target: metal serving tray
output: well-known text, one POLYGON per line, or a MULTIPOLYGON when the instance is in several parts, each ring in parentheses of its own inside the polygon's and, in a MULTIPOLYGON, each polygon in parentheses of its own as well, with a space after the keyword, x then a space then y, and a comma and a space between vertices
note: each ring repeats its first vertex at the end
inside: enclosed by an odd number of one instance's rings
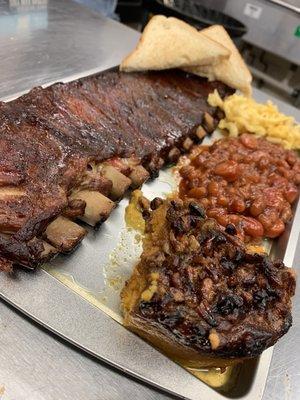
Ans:
MULTIPOLYGON (((217 400, 235 398, 246 400, 258 400, 262 399, 272 357, 273 349, 266 350, 259 359, 244 363, 236 372, 229 389, 221 386, 218 391, 207 385, 122 326, 119 295, 121 287, 138 259, 141 249, 138 233, 127 228, 124 219, 124 212, 129 200, 125 198, 119 204, 110 217, 97 232, 88 228, 88 234, 81 245, 73 254, 66 256, 59 256, 48 265, 34 273, 18 270, 13 278, 2 274, 0 281, 0 297, 42 325, 85 351, 131 375, 177 396, 193 400, 217 400)), ((272 247, 272 253, 284 260, 287 265, 292 265, 298 240, 300 221, 300 204, 295 209, 294 220, 283 236, 272 247)), ((156 180, 144 184, 143 191, 150 199, 171 192, 176 185, 171 169, 162 171, 156 180)), ((74 76, 62 80, 66 82, 87 75, 90 71, 74 76)), ((285 360, 292 356, 293 348, 289 347, 285 349, 285 360)))

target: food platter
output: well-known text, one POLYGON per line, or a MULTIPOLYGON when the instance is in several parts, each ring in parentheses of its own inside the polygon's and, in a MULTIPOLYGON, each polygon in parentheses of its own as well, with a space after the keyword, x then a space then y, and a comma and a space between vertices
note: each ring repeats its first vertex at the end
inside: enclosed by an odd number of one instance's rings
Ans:
MULTIPOLYGON (((54 271, 38 270, 36 274, 17 271, 13 280, 4 278, 1 282, 1 292, 4 299, 41 324, 84 350, 130 374, 172 393, 189 398, 226 398, 273 399, 294 398, 293 394, 298 393, 298 383, 297 378, 300 360, 294 349, 299 345, 299 293, 295 296, 293 310, 294 324, 290 332, 275 347, 273 354, 271 350, 264 353, 259 362, 247 367, 237 380, 235 393, 229 391, 220 395, 169 360, 137 337, 126 331, 116 320, 119 316, 115 313, 111 319, 112 311, 107 309, 110 302, 101 303, 101 310, 82 288, 80 296, 78 287, 69 288, 61 283, 61 277, 53 278, 54 271), (264 390, 267 375, 267 386, 264 390)), ((130 42, 125 34, 131 32, 131 37, 138 34, 120 25, 113 30, 104 29, 105 34, 101 35, 103 25, 110 25, 99 18, 90 18, 83 29, 86 33, 81 41, 78 36, 78 20, 82 21, 84 13, 74 22, 74 12, 65 14, 63 20, 72 14, 72 20, 67 24, 49 24, 49 29, 39 32, 51 52, 51 31, 72 31, 72 25, 76 26, 71 35, 72 39, 76 37, 77 47, 65 45, 68 37, 59 33, 63 46, 57 46, 57 40, 53 41, 55 50, 42 69, 37 58, 41 43, 36 41, 35 52, 25 49, 22 37, 21 47, 16 39, 13 51, 8 51, 9 68, 4 71, 2 92, 7 100, 16 97, 19 90, 29 89, 39 83, 48 83, 60 80, 69 81, 79 77, 68 75, 81 70, 80 76, 85 76, 119 63, 123 53, 129 51, 130 42), (16 54, 25 51, 28 56, 25 62, 20 64, 21 73, 19 79, 14 68, 16 54), (69 63, 65 62, 65 48, 70 50, 68 55, 69 63), (84 48, 84 57, 80 57, 79 47, 84 48), (119 39, 120 35, 125 39, 120 43, 119 39), (14 71, 8 77, 6 71, 14 71), (42 80, 39 78, 42 70, 42 80)), ((107 271, 112 261, 107 262, 107 257, 120 243, 120 227, 111 234, 111 223, 124 222, 121 203, 112 216, 112 220, 107 222, 98 233, 89 232, 88 236, 77 252, 69 256, 72 262, 63 275, 68 277, 76 262, 81 269, 76 279, 82 286, 103 289, 102 275, 97 273, 103 268, 107 271), (102 235, 105 231, 108 235, 105 249, 102 235), (85 280, 89 275, 88 271, 93 272, 89 278, 85 280)), ((296 251, 298 237, 299 209, 293 224, 293 232, 288 232, 273 248, 281 258, 285 254, 285 262, 296 267, 299 262, 299 245, 296 251)), ((298 111, 279 101, 280 110, 299 119, 298 111)), ((43 378, 40 369, 30 373, 35 380, 41 384, 43 378)), ((260 102, 269 99, 262 92, 254 90, 254 97, 260 102)), ((13 348, 7 359, 16 359, 17 351, 13 348)), ((77 393, 76 379, 73 375, 73 398, 77 393)), ((48 380, 57 383, 50 370, 48 380)), ((42 348, 47 345, 41 341, 38 346, 42 348)), ((30 363, 35 366, 35 361, 30 358, 30 363)), ((82 369, 78 369, 78 377, 82 373, 82 369)), ((69 257, 64 257, 63 262, 68 261, 69 257)), ((107 368, 107 374, 114 373, 107 368)), ((55 263, 61 264, 56 258, 55 263)), ((60 22, 62 13, 58 16, 60 22)), ((69 279, 68 286, 73 279, 69 279)))
MULTIPOLYGON (((141 248, 135 232, 129 232, 124 221, 124 212, 128 202, 128 197, 121 201, 109 220, 102 226, 100 232, 90 231, 82 244, 73 255, 57 257, 53 262, 35 274, 17 271, 14 278, 2 278, 0 285, 1 297, 46 327, 77 346, 127 373, 174 394, 190 399, 207 398, 221 399, 235 397, 246 399, 261 399, 264 389, 272 356, 272 349, 266 350, 260 358, 244 365, 236 376, 233 388, 223 391, 213 389, 164 356, 141 339, 124 329, 120 324, 122 319, 119 309, 119 290, 137 259, 141 248)), ((293 223, 271 250, 288 265, 292 265, 295 253, 299 231, 300 209, 295 207, 295 214, 293 223)), ((149 198, 168 193, 174 188, 173 173, 169 170, 163 170, 158 179, 145 184, 142 189, 149 198)), ((72 76, 68 81, 77 78, 72 76)))

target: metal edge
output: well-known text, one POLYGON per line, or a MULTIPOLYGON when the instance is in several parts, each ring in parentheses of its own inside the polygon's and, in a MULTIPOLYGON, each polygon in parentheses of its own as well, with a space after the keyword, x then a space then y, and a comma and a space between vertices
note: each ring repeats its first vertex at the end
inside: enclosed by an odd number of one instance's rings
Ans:
MULTIPOLYGON (((43 326, 90 354, 128 374, 174 395, 193 400, 199 400, 205 398, 214 398, 214 400, 224 400, 225 397, 200 381, 139 337, 127 330, 121 325, 63 285, 43 270, 38 270, 35 274, 18 271, 17 275, 13 280, 9 275, 0 280, 0 297, 7 302, 43 326)), ((262 390, 266 381, 260 377, 260 386, 262 390)), ((261 366, 263 372, 266 366, 261 366)))
MULTIPOLYGON (((108 65, 104 66, 98 67, 83 71, 82 72, 70 75, 65 78, 52 80, 48 82, 41 85, 40 86, 44 88, 48 87, 56 83, 67 83, 73 81, 96 74, 103 72, 108 70, 118 68, 116 67, 111 67, 110 63, 106 64, 108 65)), ((0 98, 2 102, 8 102, 18 98, 19 97, 29 92, 31 90, 24 90, 8 96, 0 98)))
POLYGON ((296 251, 299 238, 300 228, 299 230, 300 224, 300 202, 298 199, 298 203, 296 208, 295 206, 295 212, 294 217, 292 222, 288 240, 287 247, 286 247, 283 259, 284 262, 287 266, 292 267, 295 256, 296 251))
POLYGON ((282 7, 288 10, 293 11, 298 14, 300 14, 300 7, 298 7, 289 3, 285 1, 279 0, 269 0, 270 2, 274 4, 282 7))
MULTIPOLYGON (((104 356, 105 346, 101 347, 100 352, 97 343, 92 343, 87 340, 88 335, 81 335, 81 340, 75 336, 70 335, 68 329, 60 329, 58 325, 62 322, 56 318, 61 316, 63 311, 63 316, 67 318, 67 313, 58 307, 64 303, 51 303, 51 308, 55 308, 54 318, 55 326, 54 327, 43 313, 47 308, 44 310, 38 310, 33 303, 24 305, 24 299, 14 296, 15 289, 24 291, 25 286, 23 280, 23 276, 32 275, 24 272, 19 271, 19 275, 22 276, 22 283, 19 288, 14 287, 11 292, 5 294, 5 288, 3 289, 0 281, 0 297, 37 322, 81 349, 124 372, 152 385, 173 394, 193 400, 197 400, 205 395, 214 395, 214 400, 220 400, 228 397, 222 395, 192 376, 179 366, 170 360, 140 338, 125 329, 99 309, 92 305, 63 285, 44 270, 40 270, 35 276, 46 275, 52 280, 56 281, 58 287, 55 288, 58 296, 54 295, 51 299, 57 299, 66 293, 79 298, 85 305, 80 306, 83 310, 86 305, 93 309, 96 314, 91 320, 90 327, 96 319, 106 324, 105 317, 114 325, 113 331, 118 327, 118 329, 125 332, 132 337, 136 339, 139 343, 143 343, 146 347, 141 358, 144 362, 147 356, 147 349, 155 352, 154 358, 158 356, 173 366, 176 377, 174 375, 174 383, 180 387, 174 388, 170 383, 170 374, 165 384, 160 382, 164 373, 158 374, 158 381, 150 375, 146 376, 135 370, 135 366, 134 362, 128 369, 128 360, 133 360, 128 357, 124 366, 122 360, 112 361, 116 354, 113 350, 108 356, 104 356), (192 378, 191 384, 186 378, 192 378), (182 375, 186 377, 181 381, 182 375), (102 317, 96 318, 96 315, 102 317)), ((262 399, 270 366, 272 363, 273 347, 266 350, 260 358, 257 368, 253 383, 261 394, 258 399, 262 399)), ((298 205, 293 221, 289 235, 286 249, 284 251, 284 262, 290 266, 294 258, 298 240, 297 235, 298 226, 294 222, 300 220, 300 207, 298 205)), ((115 68, 109 64, 100 68, 95 68, 71 75, 58 81, 64 83, 102 72, 108 69, 115 68)), ((27 288, 33 296, 29 298, 41 301, 43 297, 45 287, 43 279, 42 285, 38 285, 34 282, 35 289, 27 288), (41 299, 36 295, 41 288, 41 299)), ((0 99, 3 101, 10 101, 28 92, 28 89, 10 96, 0 99)), ((248 393, 243 396, 243 400, 253 400, 251 388, 248 393)), ((52 80, 40 86, 47 87, 57 82, 57 80, 52 80)), ((149 372, 149 362, 146 362, 143 370, 149 372)), ((72 326, 73 331, 83 326, 81 324, 72 326)), ((31 276, 26 279, 27 284, 34 281, 31 276)), ((171 375, 174 372, 168 364, 168 371, 171 375)), ((78 322, 75 314, 73 322, 78 322)), ((154 370, 157 369, 157 364, 154 364, 154 370)), ((163 367, 161 371, 166 371, 163 367)), ((68 303, 71 297, 69 297, 67 303, 68 303)), ((160 366, 164 364, 160 362, 160 366)))

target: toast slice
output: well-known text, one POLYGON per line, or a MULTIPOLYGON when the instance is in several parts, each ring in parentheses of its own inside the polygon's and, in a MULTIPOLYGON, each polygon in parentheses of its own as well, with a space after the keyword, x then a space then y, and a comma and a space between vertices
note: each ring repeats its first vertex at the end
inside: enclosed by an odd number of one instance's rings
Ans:
POLYGON ((224 59, 217 64, 213 65, 190 67, 185 70, 201 76, 206 77, 211 81, 214 80, 219 80, 233 88, 239 90, 247 96, 251 96, 252 91, 251 86, 252 76, 238 50, 225 29, 219 25, 215 25, 202 30, 198 33, 203 35, 223 45, 230 50, 231 54, 228 59, 224 59))
POLYGON ((217 64, 230 56, 230 51, 222 45, 209 37, 200 33, 194 28, 188 24, 176 18, 157 15, 151 19, 145 28, 137 46, 123 61, 120 66, 120 70, 129 72, 133 71, 156 70, 160 70, 174 68, 182 68, 188 66, 195 66, 211 64, 217 64))

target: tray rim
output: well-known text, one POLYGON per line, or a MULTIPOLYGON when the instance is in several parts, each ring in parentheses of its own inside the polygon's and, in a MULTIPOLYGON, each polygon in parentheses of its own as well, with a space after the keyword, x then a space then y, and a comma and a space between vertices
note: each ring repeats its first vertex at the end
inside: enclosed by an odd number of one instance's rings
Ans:
MULTIPOLYGON (((76 293, 70 289, 43 269, 40 269, 33 274, 25 271, 18 271, 18 278, 14 280, 10 278, 0 281, 0 298, 14 307, 41 325, 79 348, 125 373, 130 375, 174 395, 193 400, 203 399, 203 396, 214 396, 214 400, 228 399, 229 397, 221 394, 196 378, 176 364, 146 342, 134 334, 128 331, 121 325, 110 317, 102 310, 93 305, 76 293), (45 286, 39 284, 46 282, 51 286, 55 286, 59 293, 68 293, 67 298, 76 298, 75 303, 80 304, 79 308, 84 309, 89 305, 89 312, 93 309, 97 311, 101 316, 100 320, 105 324, 107 323, 107 317, 113 324, 113 331, 121 329, 134 338, 129 338, 137 343, 146 345, 146 351, 150 349, 154 350, 156 356, 170 364, 169 368, 176 366, 173 370, 178 381, 177 371, 180 371, 179 375, 186 375, 185 385, 181 385, 180 389, 176 390, 170 386, 168 382, 163 386, 150 376, 146 377, 141 373, 124 366, 121 362, 111 361, 109 357, 102 356, 89 345, 83 346, 84 336, 80 342, 74 335, 75 326, 73 326, 72 335, 68 334, 65 329, 59 328, 60 322, 57 317, 61 317, 61 312, 65 312, 64 316, 67 317, 67 321, 71 320, 63 308, 58 308, 53 304, 50 305, 57 311, 51 317, 56 316, 55 324, 51 323, 39 306, 43 302, 43 298, 45 286), (22 297, 22 293, 24 290, 24 281, 26 285, 26 294, 34 294, 33 296, 29 296, 32 301, 23 302, 22 297), (186 389, 186 382, 191 381, 190 388, 192 387, 192 391, 186 389), (39 304, 35 304, 37 299, 39 304), (192 380, 187 378, 192 376, 192 380), (30 285, 33 281, 33 287, 30 285)), ((272 361, 273 351, 273 347, 266 350, 261 357, 252 383, 259 379, 259 384, 251 386, 257 386, 257 392, 253 398, 252 388, 240 399, 247 400, 258 400, 264 398, 264 391, 269 371, 272 361)), ((300 222, 300 202, 298 202, 289 234, 288 240, 283 259, 286 264, 290 266, 294 260, 297 247, 299 231, 295 222, 300 222)), ((66 83, 78 79, 116 68, 116 66, 104 69, 99 67, 73 74, 59 80, 50 81, 41 85, 44 88, 58 82, 66 83)), ((5 97, 0 100, 5 102, 10 101, 28 92, 30 90, 25 90, 5 97)), ((57 303, 56 305, 61 305, 64 303, 57 303)), ((74 321, 77 321, 74 314, 74 321)), ((114 351, 110 355, 115 355, 114 351)), ((93 322, 91 318, 91 326, 93 322)))
MULTIPOLYGON (((0 298, 2 299, 45 328, 79 348, 125 373, 154 386, 166 392, 186 399, 197 400, 213 397, 214 400, 222 400, 231 398, 221 394, 198 379, 139 337, 128 330, 101 310, 71 290, 42 268, 33 273, 20 270, 14 279, 7 277, 0 281, 0 298), (114 335, 122 343, 112 345, 111 339, 114 335), (122 344, 122 354, 115 351, 122 344), (138 353, 143 353, 143 357, 134 357, 138 353), (168 369, 168 376, 161 374, 168 369), (148 360, 155 360, 155 365, 151 364, 148 360), (68 310, 63 306, 68 303, 68 310), (84 315, 84 324, 81 320, 84 315)), ((259 400, 264 389, 273 352, 273 347, 265 351, 258 364, 251 388, 247 394, 239 399, 248 400, 259 400), (253 394, 252 386, 256 387, 253 394)))

